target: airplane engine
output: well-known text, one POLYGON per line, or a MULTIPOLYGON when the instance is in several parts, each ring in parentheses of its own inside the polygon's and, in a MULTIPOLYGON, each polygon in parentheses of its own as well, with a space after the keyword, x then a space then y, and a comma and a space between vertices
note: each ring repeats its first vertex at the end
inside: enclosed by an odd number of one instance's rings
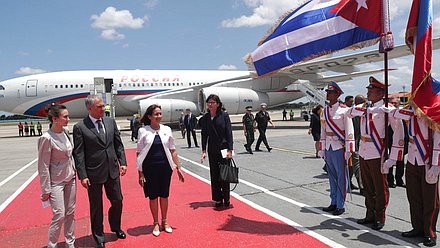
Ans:
POLYGON ((249 106, 258 109, 261 102, 270 103, 268 102, 269 96, 265 93, 259 92, 249 89, 242 88, 224 87, 208 87, 202 89, 199 91, 198 102, 199 108, 202 113, 207 111, 206 104, 206 100, 209 95, 212 94, 218 95, 228 113, 233 114, 244 113, 245 107, 249 106))
POLYGON ((196 114, 198 113, 196 105, 194 102, 182 100, 174 99, 145 99, 139 101, 139 113, 144 114, 149 106, 153 104, 158 104, 161 106, 162 114, 162 122, 166 123, 173 122, 177 122, 182 112, 184 112, 188 108, 196 114))

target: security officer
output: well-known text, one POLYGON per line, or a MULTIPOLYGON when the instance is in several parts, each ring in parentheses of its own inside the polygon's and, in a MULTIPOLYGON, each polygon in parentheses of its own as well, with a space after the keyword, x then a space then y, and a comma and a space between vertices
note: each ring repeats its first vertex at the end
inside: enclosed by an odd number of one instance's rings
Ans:
POLYGON ((395 117, 408 121, 408 132, 409 138, 407 164, 406 175, 407 195, 410 206, 410 211, 412 230, 402 233, 402 237, 424 237, 423 245, 431 247, 436 245, 436 226, 439 210, 438 177, 440 170, 439 166, 440 144, 440 133, 433 130, 430 131, 425 121, 419 117, 415 115, 411 109, 401 109, 394 112, 395 117), (432 142, 428 141, 431 137, 432 142), (430 147, 432 143, 432 150, 430 147))
POLYGON ((361 116, 361 140, 359 150, 359 156, 362 182, 364 187, 365 204, 367 209, 365 218, 357 220, 357 224, 373 224, 372 228, 375 230, 381 230, 385 222, 385 212, 389 199, 389 191, 385 174, 391 166, 393 161, 402 160, 403 156, 404 135, 402 122, 390 115, 388 118, 391 126, 394 132, 392 146, 389 160, 382 164, 381 159, 383 155, 385 132, 385 111, 395 108, 391 105, 386 109, 383 98, 385 94, 385 84, 370 76, 367 95, 368 104, 358 105, 350 109, 349 114, 350 117, 361 116))
POLYGON ((268 112, 266 111, 267 105, 266 103, 261 103, 260 107, 261 107, 259 112, 257 113, 255 117, 255 121, 257 125, 259 133, 259 137, 256 144, 255 151, 261 151, 259 148, 262 141, 264 143, 269 153, 272 149, 268 144, 266 136, 266 130, 268 125, 268 121, 274 128, 275 126, 272 121, 268 112))
POLYGON ((245 138, 246 136, 246 143, 244 146, 246 150, 247 150, 249 154, 253 154, 252 149, 251 147, 255 139, 254 138, 255 127, 254 126, 254 116, 252 113, 252 106, 247 106, 246 108, 246 112, 243 117, 242 120, 243 127, 245 138))
POLYGON ((351 157, 351 153, 354 152, 354 133, 353 124, 351 118, 347 117, 348 107, 339 103, 338 98, 343 92, 336 82, 330 82, 326 90, 327 94, 327 99, 329 102, 321 113, 321 134, 319 155, 326 161, 330 185, 330 191, 331 203, 329 207, 323 208, 323 211, 330 212, 334 215, 342 215, 345 211, 345 206, 346 193, 348 185, 347 174, 348 170, 346 161, 351 157))
POLYGON ((111 108, 109 104, 106 104, 104 108, 104 110, 106 117, 110 117, 111 108))

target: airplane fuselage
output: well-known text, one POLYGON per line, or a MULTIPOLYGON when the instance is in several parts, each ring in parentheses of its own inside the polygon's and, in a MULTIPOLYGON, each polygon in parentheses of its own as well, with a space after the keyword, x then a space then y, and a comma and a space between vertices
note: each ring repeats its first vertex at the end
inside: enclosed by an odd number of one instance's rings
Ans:
POLYGON ((101 70, 99 71, 75 71, 53 72, 21 77, 0 82, 0 110, 13 113, 34 116, 46 116, 45 109, 50 104, 55 102, 64 104, 68 107, 71 117, 82 117, 87 115, 87 111, 84 105, 84 99, 94 90, 94 78, 102 78, 111 80, 116 87, 118 93, 114 95, 115 107, 115 115, 120 116, 127 116, 145 109, 141 106, 155 101, 170 106, 165 110, 169 116, 165 121, 175 121, 180 114, 185 108, 189 108, 197 114, 203 111, 204 102, 203 93, 218 93, 230 113, 243 113, 245 105, 251 105, 257 107, 263 101, 273 106, 297 99, 304 95, 298 91, 288 91, 282 90, 293 82, 279 78, 251 79, 230 83, 219 83, 212 86, 203 87, 207 84, 249 75, 249 71, 190 71, 174 70, 167 71, 157 70, 101 70), (156 98, 148 99, 149 95, 175 91, 182 91, 169 96, 165 94, 156 98))

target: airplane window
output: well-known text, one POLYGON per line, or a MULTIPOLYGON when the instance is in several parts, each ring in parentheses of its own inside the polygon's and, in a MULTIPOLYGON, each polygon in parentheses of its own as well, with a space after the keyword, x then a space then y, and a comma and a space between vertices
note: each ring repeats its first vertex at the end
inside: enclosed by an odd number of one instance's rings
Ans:
POLYGON ((151 83, 150 85, 152 88, 153 84, 153 83, 151 83))
POLYGON ((189 86, 191 86, 191 83, 189 83, 189 86))
POLYGON ((71 85, 71 89, 72 88, 75 86, 71 85))
POLYGON ((137 86, 140 87, 140 83, 138 83, 137 86))
POLYGON ((60 85, 60 88, 63 88, 63 85, 60 85))
POLYGON ((83 84, 81 84, 80 87, 83 88, 83 84))
POLYGON ((4 86, 0 85, 0 90, 5 90, 4 86))
POLYGON ((158 86, 158 83, 155 83, 155 86, 158 86))
POLYGON ((55 88, 58 88, 58 85, 55 85, 55 88))
POLYGON ((78 88, 78 85, 76 83, 75 88, 78 88))
POLYGON ((68 85, 65 85, 65 88, 68 88, 68 85))
POLYGON ((172 86, 175 86, 175 83, 173 83, 172 86))
POLYGON ((146 84, 142 83, 142 87, 145 87, 145 85, 146 84))

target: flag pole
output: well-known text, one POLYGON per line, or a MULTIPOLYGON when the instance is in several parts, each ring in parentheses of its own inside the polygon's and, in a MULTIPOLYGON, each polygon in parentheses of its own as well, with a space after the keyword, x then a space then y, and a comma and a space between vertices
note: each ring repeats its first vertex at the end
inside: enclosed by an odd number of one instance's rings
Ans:
MULTIPOLYGON (((390 29, 389 8, 389 4, 388 0, 382 0, 382 6, 383 14, 382 18, 383 24, 383 34, 381 35, 379 47, 379 52, 384 54, 384 73, 385 93, 385 97, 384 101, 385 103, 385 107, 388 107, 388 101, 389 103, 388 94, 388 88, 389 84, 388 79, 388 51, 391 51, 394 47, 394 42, 392 33, 390 29)), ((385 113, 385 135, 383 145, 383 156, 382 163, 388 158, 388 113, 385 113)))

